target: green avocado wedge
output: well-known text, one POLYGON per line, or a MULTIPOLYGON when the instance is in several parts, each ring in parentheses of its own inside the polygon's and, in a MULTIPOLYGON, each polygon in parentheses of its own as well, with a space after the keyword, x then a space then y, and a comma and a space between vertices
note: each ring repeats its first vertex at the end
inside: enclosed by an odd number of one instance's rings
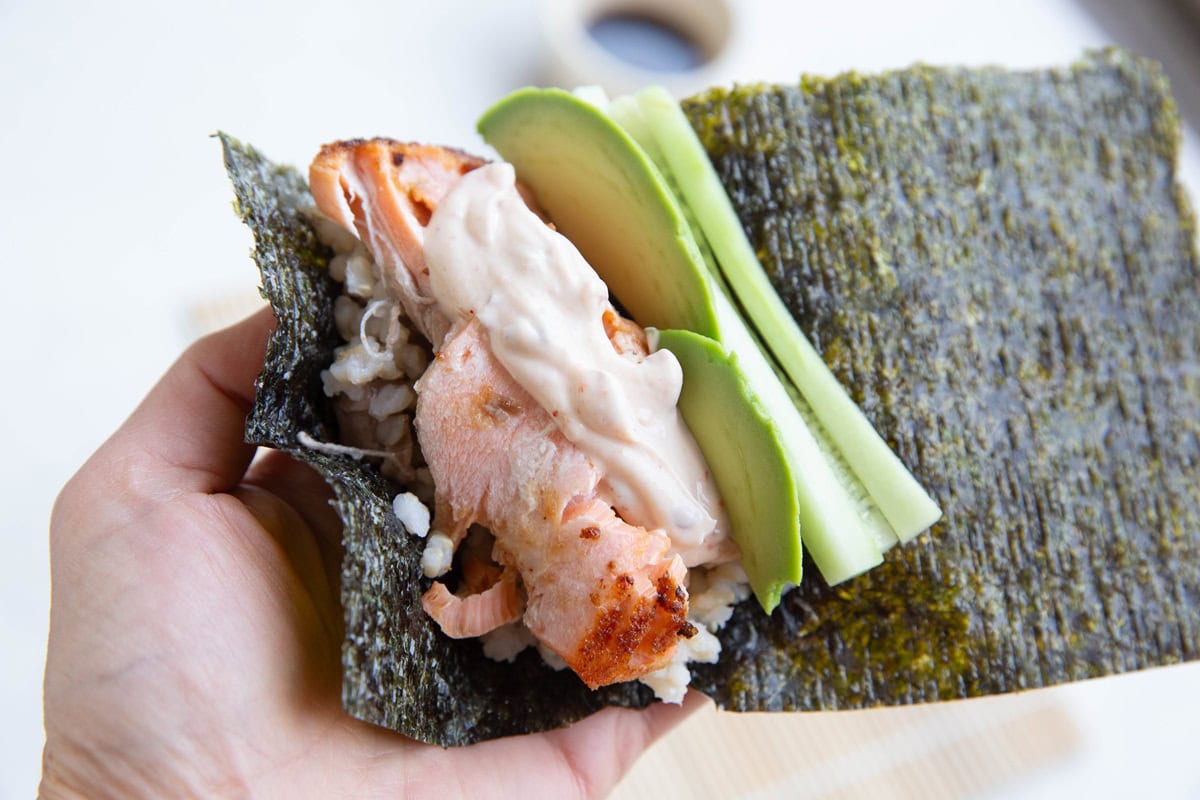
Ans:
POLYGON ((788 455, 778 430, 738 366, 736 355, 729 354, 716 341, 689 331, 666 330, 649 333, 656 349, 669 349, 680 362, 685 376, 678 406, 709 465, 721 493, 742 558, 742 563, 758 602, 768 614, 774 610, 787 586, 800 583, 802 566, 798 503, 788 455))
POLYGON ((667 191, 653 163, 614 121, 590 104, 563 90, 526 88, 510 94, 490 108, 478 122, 479 133, 516 167, 521 182, 535 190, 540 204, 550 212, 556 227, 568 237, 603 277, 612 292, 641 325, 665 328, 685 328, 715 338, 719 337, 709 282, 704 278, 703 263, 686 219, 667 191))

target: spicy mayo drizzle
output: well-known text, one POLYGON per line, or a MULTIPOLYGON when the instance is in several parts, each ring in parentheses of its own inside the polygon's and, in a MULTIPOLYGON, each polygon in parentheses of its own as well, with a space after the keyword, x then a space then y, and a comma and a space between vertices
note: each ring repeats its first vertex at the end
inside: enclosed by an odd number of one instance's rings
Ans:
POLYGON ((518 383, 546 409, 563 435, 588 455, 607 477, 601 487, 611 493, 611 503, 626 521, 648 529, 664 529, 689 567, 707 561, 729 549, 723 511, 701 453, 676 408, 682 381, 681 366, 670 351, 656 351, 640 361, 615 351, 603 324, 603 314, 610 309, 606 285, 567 239, 551 229, 527 207, 517 190, 512 165, 497 162, 474 170, 462 177, 437 208, 426 231, 425 251, 432 291, 440 310, 452 321, 475 316, 487 331, 492 352, 518 383))

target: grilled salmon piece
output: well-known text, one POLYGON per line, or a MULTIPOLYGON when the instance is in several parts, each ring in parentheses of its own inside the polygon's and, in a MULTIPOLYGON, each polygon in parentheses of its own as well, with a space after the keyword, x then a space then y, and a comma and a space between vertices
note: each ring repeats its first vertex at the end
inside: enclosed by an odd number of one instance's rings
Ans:
POLYGON ((424 230, 437 206, 462 175, 488 162, 455 149, 378 138, 367 140, 351 140, 324 145, 310 166, 309 179, 312 194, 320 211, 360 237, 382 270, 390 293, 398 299, 410 320, 435 347, 441 342, 451 323, 438 310, 430 288, 429 270, 424 257, 424 230))
POLYGON ((536 637, 565 660, 591 688, 634 678, 667 664, 679 638, 689 636, 683 559, 668 554, 671 542, 662 530, 649 531, 623 522, 598 492, 602 476, 588 458, 558 431, 550 417, 494 358, 481 325, 472 319, 453 332, 418 385, 417 434, 437 488, 434 527, 457 541, 474 522, 486 526, 495 537, 494 558, 519 572, 527 596, 524 621, 536 637))
POLYGON ((497 581, 488 588, 461 596, 455 595, 441 582, 436 582, 422 597, 423 608, 438 624, 444 633, 453 638, 468 638, 481 636, 503 625, 517 621, 522 617, 523 605, 515 571, 505 570, 497 581))
MULTIPOLYGON (((589 458, 559 431, 553 419, 498 361, 478 320, 454 321, 441 313, 433 296, 424 252, 425 228, 435 210, 462 175, 486 162, 452 149, 376 139, 336 143, 323 147, 310 168, 311 189, 320 211, 360 237, 384 274, 387 288, 438 353, 418 385, 416 432, 436 488, 433 527, 458 544, 475 522, 488 528, 496 539, 492 555, 505 569, 493 583, 455 595, 438 582, 424 595, 423 606, 449 636, 478 636, 521 615, 521 588, 524 592, 523 620, 536 637, 564 659, 590 687, 633 679, 668 664, 679 639, 695 632, 687 622, 686 567, 665 532, 629 525, 617 515, 602 485, 604 477, 589 458)), ((606 333, 618 353, 639 360, 648 354, 643 330, 611 310, 603 316, 606 333)))

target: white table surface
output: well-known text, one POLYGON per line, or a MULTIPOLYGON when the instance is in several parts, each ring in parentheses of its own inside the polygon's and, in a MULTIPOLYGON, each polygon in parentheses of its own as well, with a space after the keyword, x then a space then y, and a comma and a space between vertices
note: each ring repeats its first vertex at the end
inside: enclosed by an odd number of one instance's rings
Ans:
MULTIPOLYGON (((127 413, 194 334, 186 315, 195 305, 256 286, 246 233, 230 212, 231 195, 211 132, 221 128, 255 144, 276 159, 304 165, 318 144, 339 137, 380 134, 482 149, 473 121, 491 100, 520 85, 545 82, 537 4, 529 0, 498 2, 233 2, 189 3, 0 0, 0 152, 3 156, 0 226, 6 286, 0 297, 5 357, 0 476, 0 800, 34 794, 42 742, 40 689, 48 611, 47 519, 57 489, 127 413)), ((728 68, 730 79, 790 80, 800 72, 865 71, 925 62, 1040 66, 1070 61, 1084 48, 1113 41, 1081 6, 1069 0, 971 3, 936 0, 909 2, 777 3, 749 0, 738 4, 744 45, 728 68)), ((1199 797, 1200 669, 1193 664, 1055 690, 1082 725, 1086 744, 1074 758, 1003 789, 997 797, 1199 797)), ((1194 197, 1200 184, 1195 133, 1189 130, 1185 172, 1194 197)), ((1180 35, 1166 36, 1178 55, 1180 35)))

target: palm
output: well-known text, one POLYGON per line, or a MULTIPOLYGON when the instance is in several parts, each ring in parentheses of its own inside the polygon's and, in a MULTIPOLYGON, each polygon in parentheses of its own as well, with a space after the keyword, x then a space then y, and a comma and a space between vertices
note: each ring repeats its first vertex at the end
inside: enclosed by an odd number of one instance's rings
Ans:
POLYGON ((63 492, 52 520, 53 605, 46 679, 46 791, 81 783, 80 789, 107 787, 113 794, 156 796, 181 790, 226 794, 246 787, 269 796, 436 796, 513 794, 564 797, 605 792, 653 739, 682 715, 661 706, 645 713, 609 710, 566 730, 444 751, 350 719, 339 707, 341 612, 337 597, 340 523, 328 503, 328 491, 315 473, 275 452, 248 463, 253 451, 237 442, 248 391, 270 320, 261 316, 196 346, 63 492), (194 431, 178 431, 194 405, 194 431), (212 351, 221 351, 224 374, 215 374, 212 351))

